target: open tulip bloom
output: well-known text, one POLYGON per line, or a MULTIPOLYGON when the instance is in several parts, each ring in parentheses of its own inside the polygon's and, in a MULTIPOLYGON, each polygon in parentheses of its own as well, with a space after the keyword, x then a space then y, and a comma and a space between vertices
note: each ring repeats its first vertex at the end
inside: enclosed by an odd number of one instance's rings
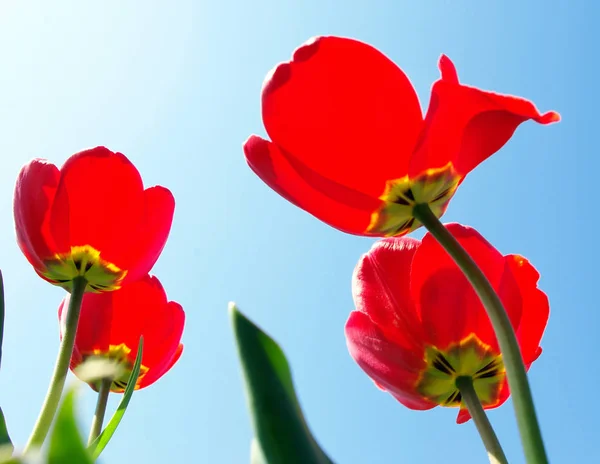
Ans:
MULTIPOLYGON (((80 366, 87 361, 106 361, 113 364, 118 375, 110 380, 110 390, 121 394, 126 387, 135 359, 140 337, 144 338, 144 347, 139 377, 135 388, 143 388, 153 383, 166 373, 180 357, 184 346, 180 342, 184 327, 185 313, 178 303, 167 300, 166 294, 160 282, 156 277, 147 275, 143 278, 125 286, 119 291, 104 293, 88 293, 83 298, 75 345, 70 365, 77 376, 80 366)), ((60 304, 58 312, 60 322, 61 336, 64 329, 66 310, 70 298, 68 294, 60 304)), ((99 390, 99 378, 89 383, 94 389, 99 390)))
POLYGON ((18 245, 38 274, 47 281, 71 291, 74 277, 84 277, 87 283, 86 290, 95 292, 116 290, 129 281, 135 281, 149 272, 161 253, 170 231, 174 209, 174 198, 168 189, 158 186, 144 190, 141 176, 133 164, 122 153, 115 153, 103 147, 97 147, 72 155, 60 169, 45 160, 35 159, 22 168, 17 181, 14 200, 14 212, 18 245))
POLYGON ((521 123, 530 119, 542 124, 558 121, 559 117, 555 112, 541 113, 526 99, 484 91, 460 84, 454 64, 444 55, 439 60, 441 78, 433 84, 429 108, 424 118, 415 90, 402 70, 375 48, 355 40, 336 37, 317 37, 295 50, 291 61, 279 64, 267 76, 262 89, 262 115, 264 124, 271 141, 253 135, 243 144, 248 165, 268 185, 286 199, 330 225, 350 234, 374 236, 397 236, 407 234, 421 225, 412 212, 416 204, 427 204, 438 218, 442 215, 460 183, 471 170, 502 147, 521 123))
MULTIPOLYGON (((458 423, 466 421, 470 417, 456 381, 462 376, 471 380, 477 396, 485 409, 498 407, 509 397, 502 356, 493 330, 482 304, 459 268, 431 235, 427 234, 421 241, 406 237, 385 238, 375 243, 370 251, 362 256, 354 272, 352 289, 356 310, 351 313, 345 329, 350 354, 379 387, 388 392, 401 403, 411 409, 426 410, 436 406, 459 407, 458 423)), ((447 228, 478 264, 502 300, 517 336, 525 365, 529 368, 541 353, 540 343, 549 315, 548 297, 537 287, 539 274, 525 258, 517 255, 502 255, 472 228, 450 223, 447 228)))

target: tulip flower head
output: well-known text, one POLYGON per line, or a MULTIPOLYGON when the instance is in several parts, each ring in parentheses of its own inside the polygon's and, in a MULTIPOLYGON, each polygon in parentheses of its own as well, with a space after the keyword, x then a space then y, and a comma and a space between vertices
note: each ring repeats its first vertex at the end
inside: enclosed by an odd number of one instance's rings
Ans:
POLYGON ((23 167, 18 177, 14 200, 14 212, 18 245, 38 274, 47 281, 71 291, 73 278, 81 276, 87 280, 86 291, 101 292, 119 289, 124 282, 139 279, 150 271, 164 247, 171 227, 174 209, 174 200, 170 191, 160 186, 144 189, 139 172, 125 156, 102 147, 97 147, 72 155, 60 169, 45 160, 35 159, 23 167))
MULTIPOLYGON (((380 388, 390 393, 400 402, 411 409, 424 410, 439 406, 460 408, 458 422, 465 422, 470 416, 462 402, 461 394, 456 385, 458 377, 470 377, 484 409, 500 406, 509 396, 504 366, 497 340, 486 312, 470 284, 450 257, 431 235, 427 234, 422 241, 406 237, 387 238, 379 241, 360 260, 353 275, 353 293, 356 309, 351 313, 345 329, 350 355, 380 388)), ((548 297, 536 286, 540 275, 525 258, 517 255, 503 256, 474 229, 451 223, 447 228, 480 267, 500 297, 515 330, 526 369, 541 355, 540 343, 549 315, 548 297)))
POLYGON ((521 123, 530 119, 542 124, 558 121, 560 116, 554 112, 541 114, 531 102, 521 98, 484 91, 460 84, 454 64, 444 55, 439 60, 441 78, 433 84, 429 108, 424 118, 414 88, 402 70, 375 48, 355 40, 336 37, 319 37, 309 41, 296 50, 291 61, 279 64, 267 76, 262 89, 262 118, 271 142, 253 134, 244 144, 246 160, 253 171, 270 187, 289 201, 332 226, 350 234, 373 236, 401 236, 421 226, 412 213, 415 204, 427 204, 438 218, 444 213, 458 186, 469 172, 503 146, 521 123))
MULTIPOLYGON (((88 293, 83 296, 80 318, 70 365, 76 376, 81 372, 77 369, 85 363, 106 362, 113 365, 111 391, 122 393, 126 387, 135 359, 140 338, 144 336, 144 348, 141 366, 136 388, 143 388, 153 383, 161 377, 172 367, 182 354, 183 346, 180 342, 184 327, 185 315, 181 306, 177 303, 169 301, 160 282, 156 277, 148 275, 114 292, 88 293)), ((58 312, 62 337, 70 294, 60 304, 58 312)), ((97 389, 97 381, 91 381, 92 388, 97 389)), ((89 374, 81 377, 83 381, 88 381, 89 374)))

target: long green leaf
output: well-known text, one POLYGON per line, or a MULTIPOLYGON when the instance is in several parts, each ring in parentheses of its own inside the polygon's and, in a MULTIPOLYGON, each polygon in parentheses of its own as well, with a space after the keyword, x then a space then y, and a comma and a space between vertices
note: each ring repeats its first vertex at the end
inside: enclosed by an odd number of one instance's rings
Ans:
POLYGON ((53 431, 50 440, 48 453, 47 464, 92 464, 93 461, 85 446, 77 427, 74 410, 74 404, 75 390, 71 389, 67 393, 57 414, 53 431))
MULTIPOLYGON (((3 450, 3 454, 10 450, 11 454, 14 448, 11 440, 8 431, 4 415, 2 410, 0 407, 0 446, 3 450)), ((5 308, 4 287, 2 273, 0 270, 0 364, 1 362, 2 355, 3 335, 5 312, 5 308)))
POLYGON ((313 437, 306 423, 294 390, 290 369, 284 354, 276 342, 248 319, 231 302, 230 313, 245 381, 246 393, 257 443, 252 445, 252 460, 257 463, 280 464, 333 464, 321 449, 313 437))
POLYGON ((88 449, 92 454, 94 461, 98 458, 114 434, 124 415, 134 391, 136 385, 140 370, 143 352, 143 337, 140 337, 136 359, 121 401, 116 411, 103 431, 89 447, 88 449))

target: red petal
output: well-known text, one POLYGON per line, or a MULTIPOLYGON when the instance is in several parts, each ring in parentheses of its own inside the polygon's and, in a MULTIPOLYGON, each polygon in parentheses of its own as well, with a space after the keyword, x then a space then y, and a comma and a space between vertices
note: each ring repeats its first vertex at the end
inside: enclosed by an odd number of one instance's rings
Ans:
POLYGON ((380 200, 373 198, 327 179, 303 165, 299 162, 287 157, 272 143, 257 136, 252 136, 244 143, 244 150, 248 164, 255 173, 269 186, 287 200, 330 225, 345 232, 363 236, 371 221, 371 214, 383 204, 380 200))
POLYGON ((375 197, 382 195, 386 180, 403 177, 407 172, 409 159, 422 127, 422 115, 416 94, 408 78, 391 60, 371 46, 351 39, 332 37, 319 37, 308 42, 296 50, 290 62, 279 64, 265 80, 262 97, 262 110, 265 127, 273 142, 307 167, 330 180, 375 197))
POLYGON ((554 123, 560 119, 558 113, 552 112, 541 114, 531 102, 522 98, 485 91, 459 84, 454 66, 448 58, 443 55, 439 65, 443 77, 433 85, 429 109, 425 118, 425 127, 419 146, 412 158, 410 168, 410 175, 415 176, 427 169, 445 166, 449 162, 453 162, 456 171, 461 175, 465 175, 501 148, 509 139, 520 124, 530 119, 542 124, 554 123))
POLYGON ((147 276, 142 279, 127 285, 117 292, 108 293, 112 298, 113 319, 110 329, 110 344, 117 344, 124 343, 133 350, 132 355, 133 360, 141 334, 144 336, 144 345, 143 364, 149 368, 153 368, 171 360, 179 344, 183 330, 185 315, 180 305, 173 302, 167 302, 167 297, 159 280, 153 276, 147 276))
MULTIPOLYGON (((442 349, 451 344, 459 342, 472 333, 476 334, 480 340, 497 350, 497 342, 486 312, 472 288, 451 258, 431 235, 427 233, 413 258, 411 280, 411 291, 430 343, 442 349)), ((479 266, 495 289, 500 292, 500 296, 514 325, 519 320, 521 307, 520 296, 515 286, 510 287, 510 279, 505 279, 505 261, 503 256, 474 229, 456 224, 448 224, 447 228, 467 251, 479 266)))
POLYGON ((505 257, 505 262, 503 276, 500 285, 495 289, 508 315, 514 330, 516 331, 522 316, 524 307, 519 285, 505 257))
POLYGON ((459 411, 456 422, 457 424, 461 424, 465 423, 471 419, 471 416, 467 409, 465 409, 461 408, 459 411))
POLYGON ((373 322, 386 336, 390 340, 406 349, 422 353, 424 349, 422 329, 410 292, 410 276, 412 259, 420 243, 420 241, 403 236, 402 238, 388 238, 375 242, 370 251, 362 256, 354 271, 352 285, 353 296, 356 309, 368 315, 373 322))
POLYGON ((546 294, 537 288, 537 283, 539 279, 539 274, 533 266, 523 257, 516 255, 510 255, 506 257, 507 263, 519 287, 523 303, 523 308, 520 323, 517 330, 517 336, 521 347, 521 351, 525 364, 531 364, 541 353, 541 349, 539 345, 545 329, 549 316, 549 303, 546 294))
POLYGON ((50 220, 50 229, 58 248, 58 252, 69 252, 71 247, 89 245, 101 252, 101 257, 122 269, 126 269, 129 263, 124 259, 130 250, 136 246, 140 238, 136 232, 138 225, 142 222, 144 209, 143 184, 138 171, 124 155, 112 152, 104 147, 97 147, 73 155, 63 165, 50 220))
POLYGON ((45 160, 35 159, 23 167, 19 174, 16 185, 14 200, 14 211, 17 241, 21 249, 31 264, 38 270, 44 270, 43 260, 55 255, 55 246, 49 233, 48 224, 48 217, 56 191, 60 175, 59 171, 56 167, 45 160))
MULTIPOLYGON (((411 395, 406 395, 402 393, 396 393, 390 392, 391 395, 399 402, 406 407, 413 410, 428 410, 433 408, 437 406, 436 404, 431 402, 424 398, 419 397, 415 397, 411 395)), ((385 392, 386 390, 384 387, 383 389, 385 392)))
POLYGON ((441 76, 442 81, 454 84, 459 84, 458 74, 456 69, 453 63, 450 58, 445 55, 441 55, 438 64, 441 76))
POLYGON ((143 191, 144 196, 145 212, 142 222, 138 226, 138 246, 132 249, 132 254, 128 259, 130 266, 125 281, 133 281, 137 280, 149 272, 155 264, 165 245, 170 232, 174 213, 175 201, 171 192, 164 187, 156 186, 143 191))
POLYGON ((423 353, 409 351, 387 339, 366 313, 354 310, 350 315, 345 328, 347 343, 350 354, 357 363, 376 384, 390 393, 409 408, 414 409, 429 409, 435 406, 416 392, 415 388, 420 372, 424 368, 423 353))
POLYGON ((180 343, 174 355, 168 365, 167 370, 167 371, 171 369, 177 362, 180 358, 183 352, 184 346, 184 345, 180 343))
POLYGON ((170 361, 160 366, 158 366, 143 377, 140 383, 140 388, 146 387, 152 384, 169 371, 176 363, 180 358, 183 352, 184 345, 180 343, 177 349, 170 361))

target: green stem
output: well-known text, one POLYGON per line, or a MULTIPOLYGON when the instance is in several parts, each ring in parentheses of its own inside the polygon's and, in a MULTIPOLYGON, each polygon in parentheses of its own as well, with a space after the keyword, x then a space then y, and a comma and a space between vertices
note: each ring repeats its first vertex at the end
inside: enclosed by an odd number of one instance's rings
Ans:
POLYGON ((527 464, 547 464, 548 460, 536 414, 531 391, 516 335, 501 301, 490 283, 477 265, 466 251, 443 225, 431 210, 427 204, 419 204, 414 207, 413 212, 414 217, 421 222, 452 258, 470 282, 486 310, 496 335, 503 358, 508 381, 513 399, 513 403, 527 464))
POLYGON ((99 436, 102 430, 108 399, 112 382, 112 378, 105 378, 101 380, 94 417, 92 423, 88 441, 88 446, 99 436))
POLYGON ((476 426, 488 454, 489 460, 491 464, 508 464, 508 461, 496 435, 478 397, 474 388, 472 378, 465 376, 461 376, 456 379, 456 385, 461 394, 462 401, 466 406, 476 426))
POLYGON ((84 277, 76 277, 73 281, 73 286, 67 310, 66 323, 58 353, 53 375, 41 410, 33 430, 24 450, 25 453, 32 448, 37 448, 42 445, 48 433, 58 407, 67 375, 75 341, 81 306, 82 299, 87 285, 87 282, 84 277))

